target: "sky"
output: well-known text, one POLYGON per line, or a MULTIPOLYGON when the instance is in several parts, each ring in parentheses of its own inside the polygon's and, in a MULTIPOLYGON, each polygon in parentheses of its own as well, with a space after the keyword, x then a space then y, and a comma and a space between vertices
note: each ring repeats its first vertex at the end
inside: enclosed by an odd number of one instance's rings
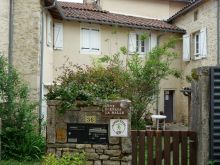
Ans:
POLYGON ((72 2, 76 2, 81 3, 84 1, 82 0, 58 0, 61 1, 72 2))

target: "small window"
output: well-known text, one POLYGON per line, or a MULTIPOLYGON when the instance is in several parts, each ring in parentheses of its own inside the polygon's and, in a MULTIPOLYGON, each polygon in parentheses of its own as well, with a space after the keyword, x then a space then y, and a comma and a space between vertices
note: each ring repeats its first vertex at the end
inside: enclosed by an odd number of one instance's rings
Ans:
POLYGON ((81 53, 97 54, 100 53, 100 30, 95 28, 81 28, 81 53))
POLYGON ((200 53, 200 33, 198 32, 194 34, 194 53, 195 55, 199 55, 200 53))
POLYGON ((194 14, 194 20, 195 22, 198 18, 198 11, 195 11, 194 14))
POLYGON ((147 53, 149 50, 149 37, 143 37, 143 34, 141 33, 137 33, 133 32, 135 33, 130 33, 129 36, 129 53, 131 53, 131 54, 135 52, 136 52, 142 55, 147 53))

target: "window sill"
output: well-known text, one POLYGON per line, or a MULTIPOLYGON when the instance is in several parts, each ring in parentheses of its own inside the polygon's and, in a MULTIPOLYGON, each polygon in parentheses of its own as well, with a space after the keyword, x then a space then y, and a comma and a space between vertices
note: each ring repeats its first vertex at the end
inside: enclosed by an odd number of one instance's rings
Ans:
POLYGON ((101 52, 100 51, 96 52, 86 51, 80 51, 80 54, 87 55, 101 55, 101 52))

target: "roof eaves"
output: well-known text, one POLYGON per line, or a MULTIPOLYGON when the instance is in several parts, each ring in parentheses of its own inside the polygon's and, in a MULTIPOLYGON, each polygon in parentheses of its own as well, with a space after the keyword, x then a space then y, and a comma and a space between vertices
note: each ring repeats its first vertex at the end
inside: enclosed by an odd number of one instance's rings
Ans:
POLYGON ((128 24, 124 24, 115 22, 110 22, 99 20, 101 21, 97 20, 93 20, 83 19, 70 17, 66 17, 64 16, 65 17, 64 19, 71 21, 76 21, 90 23, 94 23, 106 25, 112 25, 125 27, 132 28, 144 29, 151 30, 161 31, 168 32, 172 32, 179 33, 183 34, 187 32, 183 29, 175 29, 163 28, 152 26, 141 26, 128 24))
POLYGON ((197 7, 204 2, 206 1, 204 0, 197 0, 193 2, 182 9, 175 14, 169 18, 168 18, 166 22, 170 23, 177 18, 185 14, 193 9, 197 7))

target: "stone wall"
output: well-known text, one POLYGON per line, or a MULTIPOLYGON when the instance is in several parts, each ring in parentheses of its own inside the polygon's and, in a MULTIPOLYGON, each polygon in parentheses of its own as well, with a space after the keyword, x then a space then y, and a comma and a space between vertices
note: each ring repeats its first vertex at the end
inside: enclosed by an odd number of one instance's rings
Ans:
POLYGON ((0 52, 3 53, 7 58, 8 54, 8 44, 9 40, 8 42, 9 24, 9 2, 11 1, 7 0, 1 0, 0 3, 0 32, 1 39, 0 40, 0 52))
MULTIPOLYGON (((68 152, 80 152, 85 151, 87 159, 87 163, 93 165, 130 165, 132 160, 131 154, 132 148, 131 150, 130 127, 130 119, 128 121, 128 137, 110 137, 110 134, 108 130, 108 144, 84 144, 68 143, 67 140, 67 123, 89 123, 86 120, 86 116, 94 116, 97 118, 91 124, 108 124, 109 128, 109 122, 110 118, 103 117, 102 110, 103 112, 103 108, 99 106, 82 106, 73 110, 67 111, 63 114, 60 114, 57 110, 59 107, 59 102, 55 101, 48 101, 47 120, 47 153, 54 153, 58 156, 62 156, 64 154, 68 152)), ((126 111, 128 112, 128 118, 130 118, 129 106, 126 111)), ((115 116, 110 117, 113 118, 119 118, 115 116)), ((129 105, 129 101, 125 104, 129 105)))
POLYGON ((198 142, 197 155, 198 161, 197 159, 198 165, 206 165, 208 164, 209 154, 209 131, 210 101, 210 80, 209 67, 203 67, 196 69, 194 72, 194 79, 192 83, 192 100, 191 104, 192 108, 191 112, 190 127, 189 125, 190 130, 197 132, 198 142))
POLYGON ((14 20, 13 24, 14 28, 13 33, 13 63, 15 67, 21 74, 24 79, 28 84, 31 89, 31 98, 35 100, 39 100, 39 87, 40 79, 39 81, 40 73, 40 53, 41 25, 41 0, 31 0, 33 1, 25 0, 14 0, 14 20))

